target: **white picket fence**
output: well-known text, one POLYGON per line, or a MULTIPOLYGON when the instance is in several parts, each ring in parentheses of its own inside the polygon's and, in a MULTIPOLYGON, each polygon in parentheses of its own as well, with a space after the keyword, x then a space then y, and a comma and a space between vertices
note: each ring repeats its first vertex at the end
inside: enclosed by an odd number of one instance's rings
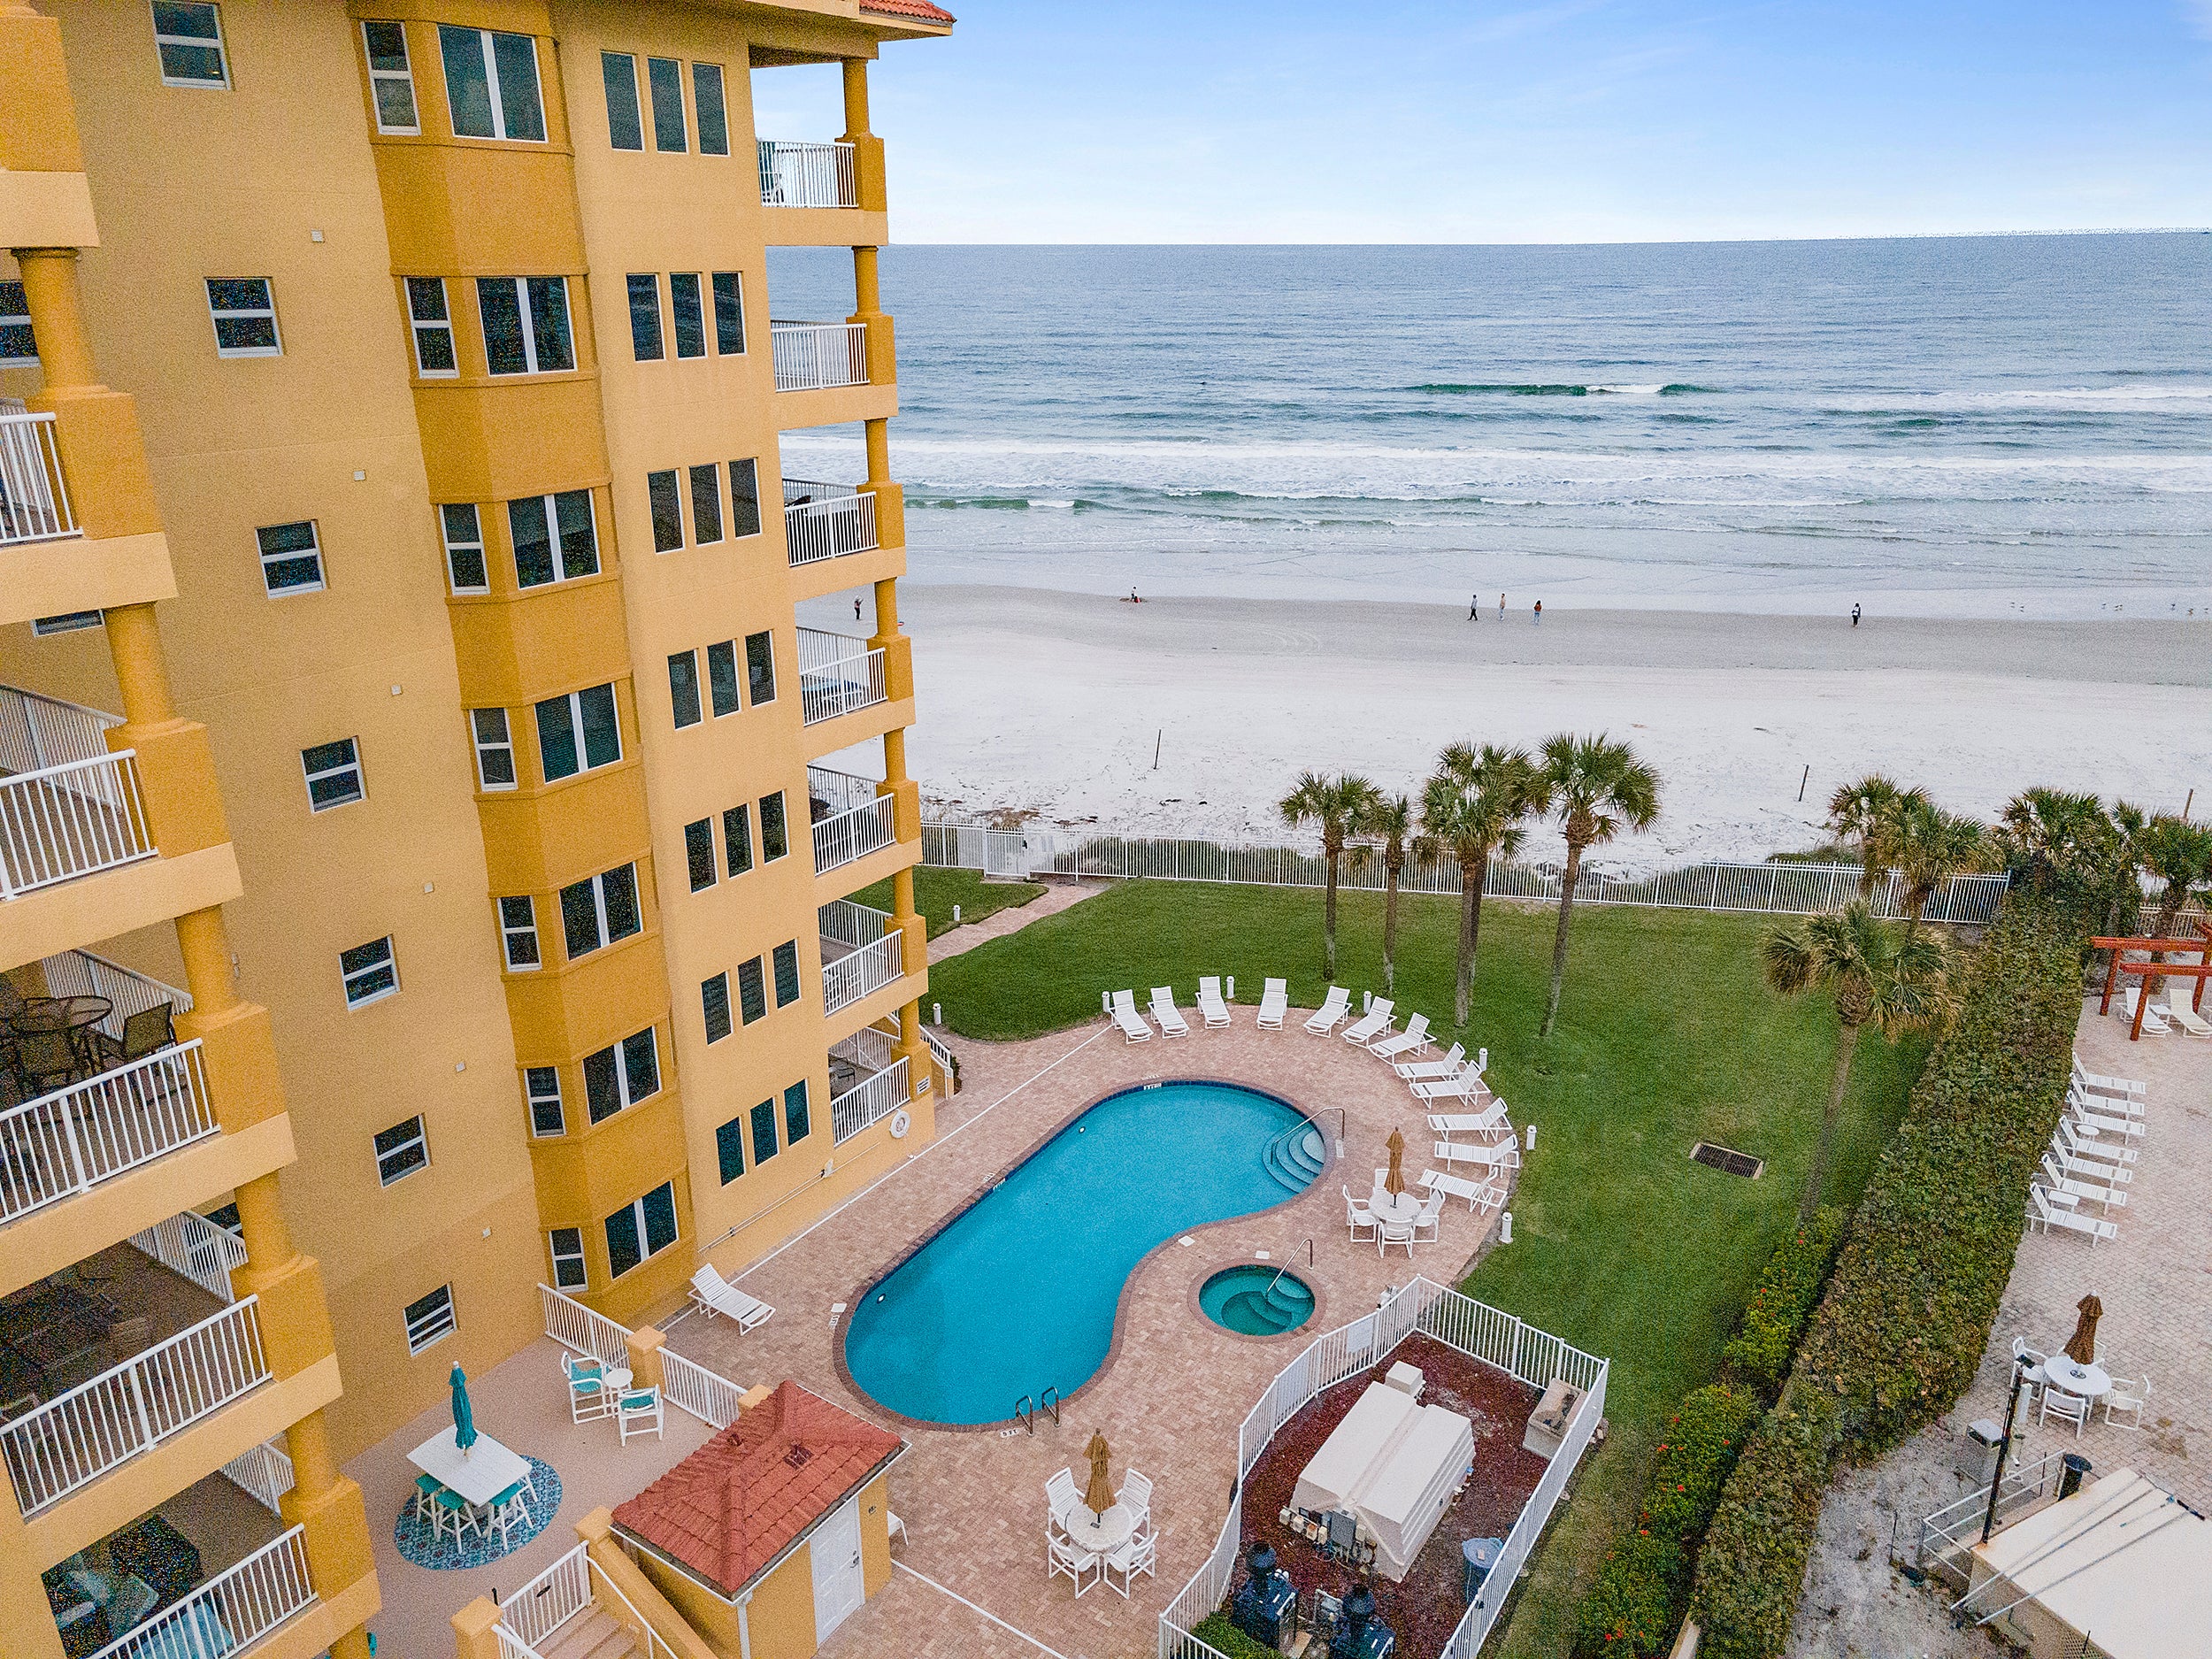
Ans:
POLYGON ((795 567, 826 559, 874 549, 878 545, 875 494, 847 485, 787 478, 784 481, 784 512, 788 565, 795 567))
POLYGON ((318 1600, 310 1575, 303 1527, 296 1526, 94 1655, 92 1659, 219 1659, 250 1646, 318 1600))
POLYGON ((0 1223, 74 1194, 219 1130, 208 1094, 198 1039, 159 1051, 0 1113, 0 1223))
POLYGON ((762 203, 767 206, 813 208, 850 208, 857 204, 853 144, 757 140, 762 203))
POLYGON ((864 385, 869 383, 865 324, 771 320, 771 341, 776 389, 780 392, 864 385))
POLYGON ((188 1210, 166 1218, 127 1240, 134 1247, 227 1303, 234 1300, 230 1271, 245 1263, 247 1254, 242 1240, 194 1210, 188 1210))
POLYGON ((145 815, 134 750, 124 749, 0 778, 0 899, 11 899, 48 886, 157 855, 145 815))
POLYGON ((0 546, 81 534, 72 512, 58 456, 56 416, 50 412, 28 412, 19 399, 0 399, 0 546))

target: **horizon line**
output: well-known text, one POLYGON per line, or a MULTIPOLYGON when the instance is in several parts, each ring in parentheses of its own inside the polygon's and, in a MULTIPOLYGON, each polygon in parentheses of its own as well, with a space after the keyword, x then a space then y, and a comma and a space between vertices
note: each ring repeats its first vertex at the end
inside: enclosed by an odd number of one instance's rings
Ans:
POLYGON ((1612 239, 1400 241, 1371 238, 1355 241, 1294 240, 1240 241, 1232 240, 1109 241, 1036 240, 984 241, 909 237, 885 244, 895 247, 954 247, 1167 248, 1187 247, 1263 248, 1344 248, 1364 247, 1436 248, 1734 246, 1916 240, 1980 240, 2095 236, 2208 234, 2212 226, 2123 227, 1906 232, 1820 235, 1616 238, 1612 239))

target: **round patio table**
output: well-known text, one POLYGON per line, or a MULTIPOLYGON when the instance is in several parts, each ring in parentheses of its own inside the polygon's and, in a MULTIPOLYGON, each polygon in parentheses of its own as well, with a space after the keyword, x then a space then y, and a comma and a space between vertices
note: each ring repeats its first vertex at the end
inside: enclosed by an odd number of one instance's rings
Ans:
POLYGON ((12 1029, 17 1033, 62 1032, 82 1064, 97 1071, 97 1057, 92 1048, 92 1029, 112 1012, 113 1005, 110 998, 89 995, 35 999, 9 1021, 12 1029))
POLYGON ((2041 1368, 2046 1384, 2068 1393, 2093 1402, 2112 1392, 2113 1383, 2108 1372, 2094 1363, 2083 1367, 2062 1352, 2047 1358, 2041 1368))
POLYGON ((1118 1502, 1102 1514, 1094 1514, 1079 1500, 1066 1511, 1063 1518, 1063 1526, 1077 1548, 1103 1555, 1126 1542, 1134 1532, 1137 1516, 1118 1502))
POLYGON ((1410 1190, 1394 1195, 1379 1187, 1372 1192, 1369 1202, 1370 1210, 1378 1219, 1397 1224, 1409 1223, 1419 1217, 1423 1206, 1421 1198, 1410 1190))

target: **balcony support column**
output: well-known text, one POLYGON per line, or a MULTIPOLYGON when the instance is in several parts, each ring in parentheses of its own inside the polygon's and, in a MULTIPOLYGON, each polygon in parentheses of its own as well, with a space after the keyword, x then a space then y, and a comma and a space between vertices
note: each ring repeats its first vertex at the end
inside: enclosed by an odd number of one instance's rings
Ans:
POLYGON ((866 326, 864 351, 868 384, 878 386, 894 386, 896 379, 895 334, 891 318, 881 309, 878 249, 871 245, 852 248, 856 309, 847 322, 866 326))
POLYGON ((887 211, 883 141, 869 131, 869 118, 866 58, 848 58, 841 60, 846 130, 839 141, 854 146, 856 205, 862 210, 878 212, 887 211))
MULTIPOLYGON (((319 1409, 292 1425, 287 1432, 287 1448, 293 1463, 295 1485, 280 1502, 286 1523, 302 1526, 310 1576, 319 1594, 326 1601, 373 1572, 363 1494, 357 1484, 340 1472, 332 1454, 324 1413, 319 1409)), ((332 1642, 329 1659, 369 1659, 366 1624, 332 1642)))
POLYGON ((43 382, 40 390, 25 400, 30 410, 53 412, 62 474, 74 518, 87 538, 111 538, 157 533, 162 528, 133 399, 99 382, 82 306, 75 248, 14 248, 37 348, 43 382))

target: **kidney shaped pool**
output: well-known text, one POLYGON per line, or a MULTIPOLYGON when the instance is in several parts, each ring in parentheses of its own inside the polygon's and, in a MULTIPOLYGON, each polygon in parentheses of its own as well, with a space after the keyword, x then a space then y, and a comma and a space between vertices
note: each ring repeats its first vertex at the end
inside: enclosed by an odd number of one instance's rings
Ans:
POLYGON ((972 1425, 1010 1418, 1021 1396, 1039 1397, 1048 1385, 1068 1394, 1095 1374, 1109 1351, 1120 1290, 1130 1272, 1153 1248, 1196 1225, 1266 1210, 1303 1191, 1322 1166, 1320 1134, 1295 1108, 1256 1090, 1217 1083, 1169 1082, 1115 1094, 1088 1109, 863 1295, 848 1325, 845 1363, 855 1384, 885 1408, 920 1421, 972 1425))

